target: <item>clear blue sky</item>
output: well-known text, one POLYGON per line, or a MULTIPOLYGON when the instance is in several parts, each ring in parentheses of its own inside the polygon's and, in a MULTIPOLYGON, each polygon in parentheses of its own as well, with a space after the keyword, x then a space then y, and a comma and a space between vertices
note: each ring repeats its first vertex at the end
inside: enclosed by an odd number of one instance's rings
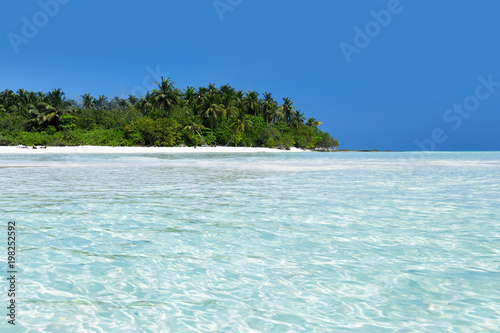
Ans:
POLYGON ((69 98, 79 99, 82 93, 103 94, 109 98, 142 92, 153 83, 147 67, 170 76, 179 88, 204 86, 211 82, 219 86, 228 83, 237 89, 273 92, 274 98, 291 97, 302 112, 323 122, 320 128, 331 133, 346 149, 447 150, 500 150, 500 82, 500 32, 500 2, 495 0, 456 1, 396 0, 317 0, 308 2, 301 0, 218 0, 219 13, 211 0, 145 0, 141 1, 51 0, 4 1, 0 15, 0 89, 47 91, 61 87, 69 98), (29 28, 33 24, 38 31, 29 28))

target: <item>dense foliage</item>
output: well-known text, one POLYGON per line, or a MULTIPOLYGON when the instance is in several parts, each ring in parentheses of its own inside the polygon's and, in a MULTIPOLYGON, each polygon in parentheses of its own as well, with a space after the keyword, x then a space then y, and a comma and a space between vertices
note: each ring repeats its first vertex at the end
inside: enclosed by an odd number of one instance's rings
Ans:
POLYGON ((6 90, 0 93, 0 145, 86 145, 141 146, 212 145, 230 145, 275 147, 328 148, 338 146, 338 142, 327 133, 317 129, 321 123, 313 118, 306 119, 303 113, 296 109, 289 98, 284 98, 281 105, 273 99, 271 93, 264 93, 263 98, 259 98, 259 93, 252 91, 245 93, 226 85, 216 88, 213 84, 197 89, 189 87, 182 91, 176 88, 171 80, 162 78, 157 88, 140 98, 131 95, 126 99, 115 98, 110 101, 104 96, 94 97, 89 94, 82 95, 82 101, 67 100, 60 88, 47 93, 33 92, 20 89, 15 93, 11 90, 6 90))

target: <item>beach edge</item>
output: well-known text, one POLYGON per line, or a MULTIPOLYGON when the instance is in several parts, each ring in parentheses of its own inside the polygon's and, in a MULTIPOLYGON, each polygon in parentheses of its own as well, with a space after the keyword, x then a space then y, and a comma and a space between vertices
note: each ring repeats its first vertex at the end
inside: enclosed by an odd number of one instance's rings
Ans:
POLYGON ((0 154, 148 154, 171 153, 295 153, 310 152, 312 151, 293 147, 289 149, 280 149, 260 147, 226 147, 222 146, 210 147, 144 147, 104 146, 38 146, 34 147, 16 146, 0 146, 0 154))

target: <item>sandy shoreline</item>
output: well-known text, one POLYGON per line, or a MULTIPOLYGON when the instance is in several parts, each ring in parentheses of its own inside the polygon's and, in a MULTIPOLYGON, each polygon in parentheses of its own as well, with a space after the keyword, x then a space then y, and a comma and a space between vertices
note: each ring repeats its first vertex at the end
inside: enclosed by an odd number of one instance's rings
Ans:
POLYGON ((256 148, 250 147, 178 147, 121 147, 99 146, 84 146, 62 147, 50 147, 33 149, 32 147, 22 148, 18 146, 0 146, 0 154, 114 154, 112 153, 121 154, 174 153, 274 153, 307 152, 308 150, 293 148, 289 150, 276 149, 257 147, 256 148))

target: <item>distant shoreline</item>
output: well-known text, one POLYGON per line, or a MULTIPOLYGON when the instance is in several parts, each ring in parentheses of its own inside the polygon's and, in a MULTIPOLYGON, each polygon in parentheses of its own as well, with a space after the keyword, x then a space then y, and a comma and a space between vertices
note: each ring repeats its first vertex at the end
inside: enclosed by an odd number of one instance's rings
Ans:
POLYGON ((328 150, 322 149, 317 149, 311 150, 292 147, 288 149, 271 148, 261 147, 240 147, 208 146, 162 147, 128 146, 89 146, 84 145, 80 146, 0 146, 0 154, 42 154, 46 153, 55 154, 73 154, 77 153, 102 154, 132 154, 155 153, 257 153, 281 153, 320 152, 398 152, 394 150, 362 150, 340 149, 332 149, 328 150))
POLYGON ((37 146, 33 147, 9 146, 0 146, 0 154, 28 154, 32 155, 37 154, 127 154, 170 153, 295 153, 310 152, 313 150, 306 150, 293 147, 289 149, 280 149, 260 147, 226 147, 222 146, 210 147, 196 146, 198 147, 139 147, 109 146, 37 146))

